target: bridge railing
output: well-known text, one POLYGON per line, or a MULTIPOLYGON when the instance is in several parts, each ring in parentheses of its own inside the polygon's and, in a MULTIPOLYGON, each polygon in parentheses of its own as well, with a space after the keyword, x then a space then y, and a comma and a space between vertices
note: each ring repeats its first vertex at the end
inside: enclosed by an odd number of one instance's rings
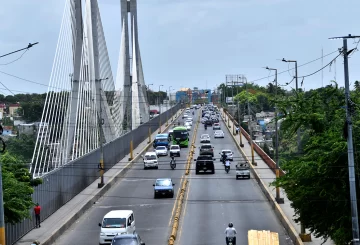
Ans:
MULTIPOLYGON (((255 143, 253 144, 254 150, 262 159, 274 173, 275 175, 276 171, 276 164, 274 160, 258 145, 255 143)), ((250 140, 250 136, 240 125, 232 116, 228 111, 224 110, 224 112, 233 123, 239 125, 240 131, 245 137, 249 142, 250 140)), ((285 173, 280 167, 280 176, 283 176, 285 173)))
MULTIPOLYGON (((100 150, 97 149, 89 153, 48 174, 42 177, 44 183, 34 188, 33 202, 38 203, 42 206, 41 217, 41 221, 47 218, 54 213, 92 183, 99 177, 99 171, 98 167, 100 154, 100 150)), ((181 104, 177 104, 160 115, 141 125, 139 127, 104 145, 104 159, 106 170, 111 168, 128 154, 130 150, 130 145, 129 143, 132 139, 134 148, 135 148, 148 137, 148 131, 150 127, 152 132, 158 129, 160 121, 163 123, 170 118, 181 108, 181 104)), ((23 236, 33 229, 35 226, 34 216, 32 219, 26 219, 22 222, 14 225, 6 224, 6 244, 13 244, 23 236)), ((32 209, 29 214, 33 215, 32 209)))

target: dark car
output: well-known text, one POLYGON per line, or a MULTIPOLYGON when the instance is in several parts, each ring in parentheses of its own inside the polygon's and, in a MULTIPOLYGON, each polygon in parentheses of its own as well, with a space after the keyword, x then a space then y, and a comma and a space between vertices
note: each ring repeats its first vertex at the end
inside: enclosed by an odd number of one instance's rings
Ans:
POLYGON ((212 126, 213 123, 212 120, 206 120, 205 123, 205 125, 212 126))
POLYGON ((113 239, 111 245, 145 245, 145 242, 142 241, 139 235, 135 233, 136 234, 126 234, 116 235, 113 239))
POLYGON ((174 196, 174 188, 173 186, 175 185, 170 178, 164 178, 160 179, 157 179, 155 183, 154 185, 153 183, 154 189, 154 198, 156 198, 160 196, 170 196, 172 199, 174 196))
POLYGON ((213 156, 209 155, 199 155, 196 160, 196 174, 199 174, 200 171, 204 171, 204 173, 209 170, 210 170, 212 174, 215 174, 215 169, 213 156))
POLYGON ((211 144, 203 144, 202 146, 201 144, 199 151, 199 155, 212 155, 210 156, 214 157, 214 150, 211 144))

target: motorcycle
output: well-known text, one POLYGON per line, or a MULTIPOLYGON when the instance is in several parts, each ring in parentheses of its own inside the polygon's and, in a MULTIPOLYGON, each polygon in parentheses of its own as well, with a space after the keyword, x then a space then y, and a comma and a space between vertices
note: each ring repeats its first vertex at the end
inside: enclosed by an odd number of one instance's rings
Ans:
POLYGON ((229 237, 228 239, 228 243, 229 245, 233 245, 234 243, 233 244, 234 240, 234 239, 229 237))
POLYGON ((225 166, 225 169, 226 173, 229 173, 230 169, 230 166, 225 166))
POLYGON ((176 167, 176 163, 175 159, 172 159, 170 163, 170 166, 173 171, 176 167))
POLYGON ((192 112, 192 115, 194 115, 194 112, 192 112))
POLYGON ((206 123, 204 127, 205 129, 206 131, 207 129, 207 127, 206 123))

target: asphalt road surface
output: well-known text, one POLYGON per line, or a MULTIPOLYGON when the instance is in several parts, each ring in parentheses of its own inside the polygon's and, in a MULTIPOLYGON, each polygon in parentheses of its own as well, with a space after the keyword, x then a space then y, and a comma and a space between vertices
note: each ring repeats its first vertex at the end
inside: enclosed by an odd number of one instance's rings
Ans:
MULTIPOLYGON (((201 134, 208 133, 211 138, 211 143, 214 147, 215 163, 215 174, 205 174, 195 175, 195 164, 192 165, 192 170, 189 178, 190 182, 188 187, 187 198, 184 208, 177 240, 176 245, 213 245, 225 244, 225 236, 224 232, 229 222, 233 222, 234 226, 238 232, 237 237, 237 245, 243 245, 248 244, 247 235, 247 231, 251 229, 260 230, 269 230, 279 233, 280 244, 284 245, 292 243, 283 227, 276 217, 257 183, 252 179, 242 179, 236 180, 235 169, 235 163, 243 159, 230 136, 225 124, 221 121, 221 127, 225 134, 225 139, 214 139, 213 134, 213 129, 209 127, 206 131, 202 125, 199 125, 196 142, 196 146, 201 145, 199 141, 201 134), (221 162, 219 153, 223 149, 231 149, 234 153, 234 159, 230 171, 227 175, 221 162)), ((196 148, 194 159, 198 156, 199 149, 196 148)))
MULTIPOLYGON (((144 170, 142 159, 138 160, 133 167, 126 175, 126 176, 107 192, 106 196, 102 198, 55 242, 56 245, 81 245, 85 244, 90 245, 95 244, 99 244, 99 238, 100 228, 98 224, 106 213, 112 210, 130 209, 134 211, 136 231, 147 245, 156 245, 167 244, 171 228, 170 222, 174 207, 174 203, 180 186, 180 181, 185 172, 185 166, 189 150, 189 148, 181 148, 181 157, 176 157, 177 166, 175 170, 170 169, 170 157, 160 157, 158 170, 144 170), (175 194, 174 198, 168 198, 154 199, 153 188, 153 184, 157 178, 172 178, 175 185, 175 194)), ((193 116, 194 120, 192 129, 190 132, 190 141, 192 138, 199 109, 197 113, 193 116)))

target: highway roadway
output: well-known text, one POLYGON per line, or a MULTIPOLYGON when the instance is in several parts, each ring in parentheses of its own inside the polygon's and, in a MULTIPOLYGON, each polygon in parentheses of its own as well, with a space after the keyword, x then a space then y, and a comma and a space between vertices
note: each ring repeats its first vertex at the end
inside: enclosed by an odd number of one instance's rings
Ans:
MULTIPOLYGON (((185 172, 185 166, 189 148, 181 148, 181 157, 176 158, 177 166, 175 170, 171 170, 170 165, 170 157, 160 157, 158 170, 144 170, 142 159, 140 158, 121 181, 120 181, 107 192, 106 196, 101 198, 97 203, 62 235, 54 244, 61 245, 99 244, 99 238, 100 228, 98 224, 106 213, 112 210, 125 209, 129 209, 134 210, 136 230, 146 245, 155 245, 166 244, 169 237, 171 226, 171 220, 174 210, 174 205, 180 185, 181 178, 185 172), (172 178, 175 185, 175 198, 170 198, 154 199, 153 184, 157 178, 172 178)), ((192 133, 195 127, 195 123, 199 109, 194 117, 193 128, 190 132, 190 139, 192 139, 192 133)))
MULTIPOLYGON (((262 192, 254 179, 242 179, 236 180, 234 163, 239 160, 243 160, 228 131, 225 124, 221 121, 221 127, 225 134, 225 139, 214 139, 212 127, 205 130, 203 126, 199 125, 196 142, 196 146, 200 145, 199 141, 200 135, 206 133, 210 134, 211 142, 214 146, 215 164, 215 175, 207 174, 195 175, 194 164, 192 166, 192 170, 189 176, 190 181, 187 192, 186 199, 177 240, 176 245, 213 245, 225 244, 225 236, 224 232, 229 222, 233 223, 238 232, 237 239, 237 244, 240 245, 248 244, 247 237, 247 231, 251 229, 262 230, 269 230, 279 233, 280 245, 291 244, 292 243, 283 227, 276 217, 262 192), (226 173, 220 159, 219 153, 223 149, 231 149, 234 153, 234 159, 229 174, 226 173)), ((199 149, 196 148, 194 159, 198 156, 199 149)))

